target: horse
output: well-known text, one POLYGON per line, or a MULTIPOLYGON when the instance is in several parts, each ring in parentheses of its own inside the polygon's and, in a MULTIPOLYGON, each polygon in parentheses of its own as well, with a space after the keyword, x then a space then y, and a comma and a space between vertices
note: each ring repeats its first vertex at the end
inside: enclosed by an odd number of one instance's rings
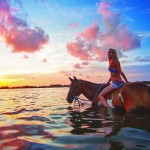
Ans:
MULTIPOLYGON (((105 97, 108 103, 111 101, 112 103, 112 107, 122 109, 129 113, 142 112, 150 112, 150 86, 147 85, 139 82, 134 82, 132 83, 127 83, 122 87, 118 89, 116 89, 109 93, 105 95, 105 97)), ((83 94, 86 98, 92 102, 93 99, 95 99, 95 101, 96 105, 99 101, 98 96, 95 97, 96 94, 99 89, 99 94, 106 86, 107 85, 98 84, 87 81, 81 79, 77 79, 74 75, 74 79, 73 79, 69 77, 69 78, 71 82, 66 100, 67 100, 68 103, 72 103, 74 99, 74 97, 80 96, 80 94, 83 94)))

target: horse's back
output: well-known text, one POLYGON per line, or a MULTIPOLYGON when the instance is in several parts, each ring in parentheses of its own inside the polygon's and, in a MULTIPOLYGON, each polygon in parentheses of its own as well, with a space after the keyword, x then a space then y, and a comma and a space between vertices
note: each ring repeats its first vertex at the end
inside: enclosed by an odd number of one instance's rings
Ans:
POLYGON ((122 93, 121 91, 122 98, 124 102, 124 106, 126 110, 126 111, 133 110, 137 110, 150 111, 150 87, 147 85, 140 83, 134 82, 136 83, 132 83, 126 84, 122 89, 122 93))
POLYGON ((132 82, 134 83, 129 83, 125 84, 123 88, 128 88, 129 90, 136 91, 143 91, 143 90, 147 92, 149 92, 150 95, 150 86, 147 85, 142 83, 136 82, 132 82))

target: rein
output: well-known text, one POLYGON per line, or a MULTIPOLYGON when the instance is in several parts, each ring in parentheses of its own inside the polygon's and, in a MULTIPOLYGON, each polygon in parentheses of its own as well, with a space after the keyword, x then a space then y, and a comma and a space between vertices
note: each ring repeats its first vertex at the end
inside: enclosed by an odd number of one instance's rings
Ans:
MULTIPOLYGON (((78 100, 86 101, 90 101, 88 99, 84 99, 80 98, 79 97, 75 95, 74 97, 73 95, 74 101, 74 105, 75 107, 75 103, 78 102, 79 107, 82 105, 84 104, 78 100)), ((93 103, 95 101, 96 97, 97 97, 99 92, 103 85, 102 83, 95 94, 94 98, 93 99, 93 103)), ((79 89, 77 89, 75 93, 77 93, 79 89)), ((79 86, 80 88, 80 84, 79 82, 79 86)))
POLYGON ((103 84, 101 84, 96 93, 94 97, 93 102, 93 104, 98 95, 101 88, 102 88, 103 84))
POLYGON ((84 99, 77 97, 79 96, 74 96, 74 105, 75 107, 75 103, 78 102, 80 108, 81 104, 82 105, 84 104, 80 101, 78 100, 86 101, 90 101, 88 99, 84 99))

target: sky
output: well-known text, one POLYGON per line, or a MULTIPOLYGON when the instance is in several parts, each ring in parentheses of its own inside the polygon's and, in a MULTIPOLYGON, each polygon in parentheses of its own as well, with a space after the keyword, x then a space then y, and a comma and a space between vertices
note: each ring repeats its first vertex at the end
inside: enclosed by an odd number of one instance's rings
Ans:
POLYGON ((36 86, 41 86, 55 84, 69 84, 70 82, 68 78, 75 76, 80 79, 86 80, 97 83, 105 83, 109 78, 107 53, 109 48, 113 48, 117 50, 118 55, 122 70, 126 75, 130 82, 139 81, 149 81, 150 73, 150 27, 149 23, 150 13, 150 0, 86 0, 0 0, 0 86, 23 86, 27 85, 36 86))

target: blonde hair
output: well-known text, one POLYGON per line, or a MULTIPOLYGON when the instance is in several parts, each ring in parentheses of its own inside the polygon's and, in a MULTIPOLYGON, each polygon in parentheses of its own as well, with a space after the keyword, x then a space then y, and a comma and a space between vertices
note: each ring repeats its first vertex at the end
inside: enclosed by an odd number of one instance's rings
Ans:
POLYGON ((118 61, 119 62, 117 55, 117 51, 115 49, 111 48, 108 50, 113 52, 112 59, 114 61, 118 61))

